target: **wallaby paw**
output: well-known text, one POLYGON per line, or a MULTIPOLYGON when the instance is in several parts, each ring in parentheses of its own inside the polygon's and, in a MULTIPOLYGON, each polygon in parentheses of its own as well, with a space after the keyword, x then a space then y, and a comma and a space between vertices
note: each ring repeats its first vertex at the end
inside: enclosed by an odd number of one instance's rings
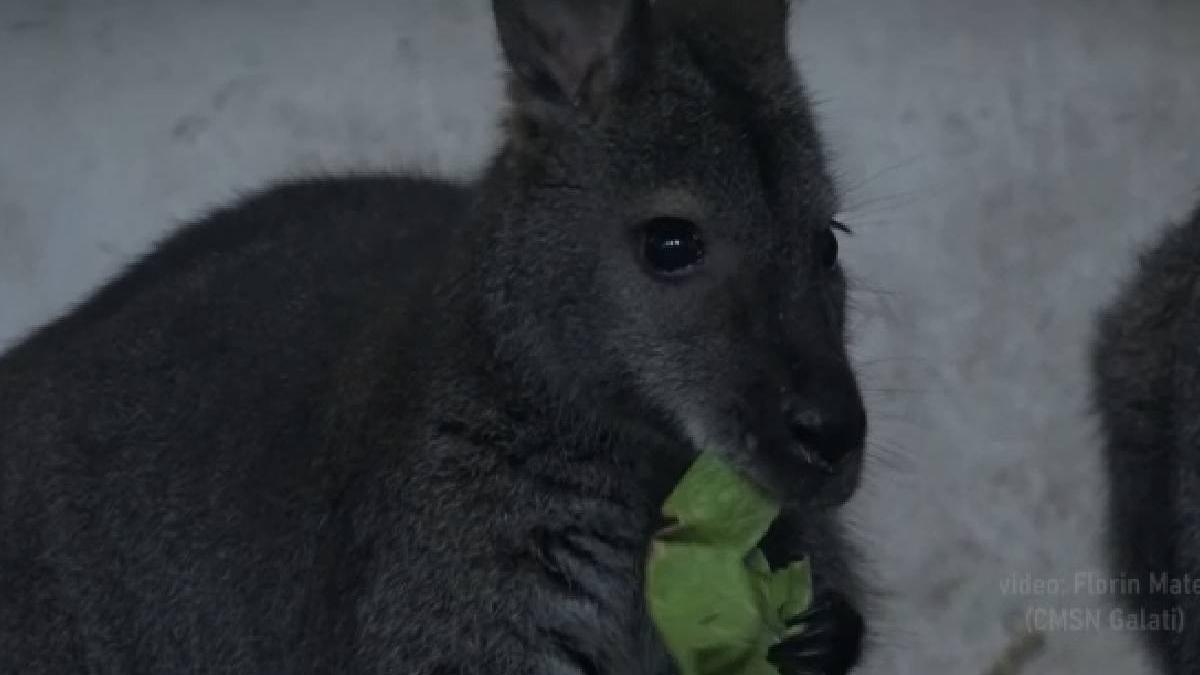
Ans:
POLYGON ((846 675, 856 666, 860 658, 865 630, 865 624, 863 618, 847 599, 837 593, 825 593, 818 596, 809 610, 792 621, 793 626, 803 626, 803 631, 771 648, 768 654, 769 661, 779 669, 781 675, 846 675))

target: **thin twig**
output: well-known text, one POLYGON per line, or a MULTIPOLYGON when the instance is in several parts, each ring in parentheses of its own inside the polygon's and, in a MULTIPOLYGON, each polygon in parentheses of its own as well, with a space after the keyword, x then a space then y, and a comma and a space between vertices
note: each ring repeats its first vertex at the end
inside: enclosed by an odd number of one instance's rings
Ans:
POLYGON ((993 666, 986 671, 985 675, 1019 675, 1045 648, 1046 642, 1045 635, 1040 632, 1027 630, 1022 627, 1014 635, 1008 646, 993 666))

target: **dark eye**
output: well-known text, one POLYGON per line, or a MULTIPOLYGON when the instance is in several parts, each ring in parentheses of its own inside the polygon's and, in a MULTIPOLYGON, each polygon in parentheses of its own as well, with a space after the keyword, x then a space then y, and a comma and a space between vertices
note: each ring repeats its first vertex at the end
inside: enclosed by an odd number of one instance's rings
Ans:
POLYGON ((837 237, 834 231, 835 227, 839 227, 837 223, 833 223, 831 226, 823 229, 817 234, 816 247, 816 252, 821 265, 828 269, 832 269, 837 265, 839 254, 839 245, 837 237))
POLYGON ((685 219, 672 217, 660 217, 648 221, 644 226, 644 242, 643 255, 648 265, 657 273, 665 275, 677 275, 688 271, 700 263, 704 257, 705 247, 697 226, 692 222, 685 219))

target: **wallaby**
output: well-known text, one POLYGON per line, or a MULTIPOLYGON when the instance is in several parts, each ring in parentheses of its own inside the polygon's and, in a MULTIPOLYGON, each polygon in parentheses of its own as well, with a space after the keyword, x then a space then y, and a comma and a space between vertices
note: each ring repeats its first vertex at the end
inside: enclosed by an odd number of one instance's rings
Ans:
POLYGON ((854 565, 834 515, 858 484, 867 419, 845 348, 845 281, 837 256, 836 193, 786 39, 788 3, 779 0, 494 0, 493 8, 509 73, 510 102, 502 145, 477 182, 466 184, 414 176, 325 178, 279 185, 185 228, 65 317, 35 332, 0 360, 0 673, 325 673, 646 675, 676 672, 643 603, 644 566, 665 497, 700 450, 716 452, 787 504, 764 546, 774 564, 810 555, 819 597, 798 636, 771 649, 781 673, 846 673, 858 660, 864 629, 854 565))
POLYGON ((1132 580, 1122 598, 1127 607, 1148 617, 1146 635, 1168 673, 1175 675, 1200 673, 1200 397, 1200 209, 1186 223, 1174 227, 1141 258, 1138 272, 1115 302, 1103 313, 1093 354, 1095 401, 1104 438, 1110 493, 1109 516, 1114 572, 1132 580))

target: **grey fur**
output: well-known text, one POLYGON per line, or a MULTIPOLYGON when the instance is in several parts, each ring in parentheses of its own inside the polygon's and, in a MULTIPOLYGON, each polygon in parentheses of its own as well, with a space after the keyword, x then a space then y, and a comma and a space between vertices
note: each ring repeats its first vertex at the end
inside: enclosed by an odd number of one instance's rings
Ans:
POLYGON ((1142 255, 1137 273, 1112 306, 1103 313, 1092 360, 1096 383, 1095 405, 1100 414, 1110 486, 1110 517, 1114 572, 1138 581, 1136 591, 1121 598, 1129 609, 1161 616, 1163 612, 1183 612, 1182 630, 1147 631, 1147 636, 1166 671, 1175 675, 1200 672, 1200 595, 1161 593, 1152 577, 1182 580, 1186 574, 1200 580, 1200 210, 1185 223, 1172 227, 1156 245, 1142 255))
POLYGON ((303 180, 266 190, 185 228, 65 317, 38 331, 0 360, 0 673, 605 673, 635 675, 671 671, 642 603, 642 570, 662 499, 700 446, 716 448, 788 503, 788 515, 766 544, 777 559, 812 554, 820 588, 856 595, 851 563, 829 509, 847 499, 857 481, 864 433, 858 391, 844 351, 844 279, 815 263, 814 243, 835 212, 835 194, 802 90, 780 39, 785 2, 754 0, 741 23, 714 2, 609 2, 586 9, 589 31, 580 30, 583 4, 545 0, 496 0, 503 44, 515 70, 507 140, 479 183, 464 185, 415 176, 303 180), (663 214, 693 217, 706 232, 710 255, 691 280, 664 283, 640 267, 635 225, 663 214), (814 469, 790 431, 784 398, 843 426, 840 436, 804 442, 845 444, 833 476, 814 469), (528 50, 531 29, 570 36, 528 50))

